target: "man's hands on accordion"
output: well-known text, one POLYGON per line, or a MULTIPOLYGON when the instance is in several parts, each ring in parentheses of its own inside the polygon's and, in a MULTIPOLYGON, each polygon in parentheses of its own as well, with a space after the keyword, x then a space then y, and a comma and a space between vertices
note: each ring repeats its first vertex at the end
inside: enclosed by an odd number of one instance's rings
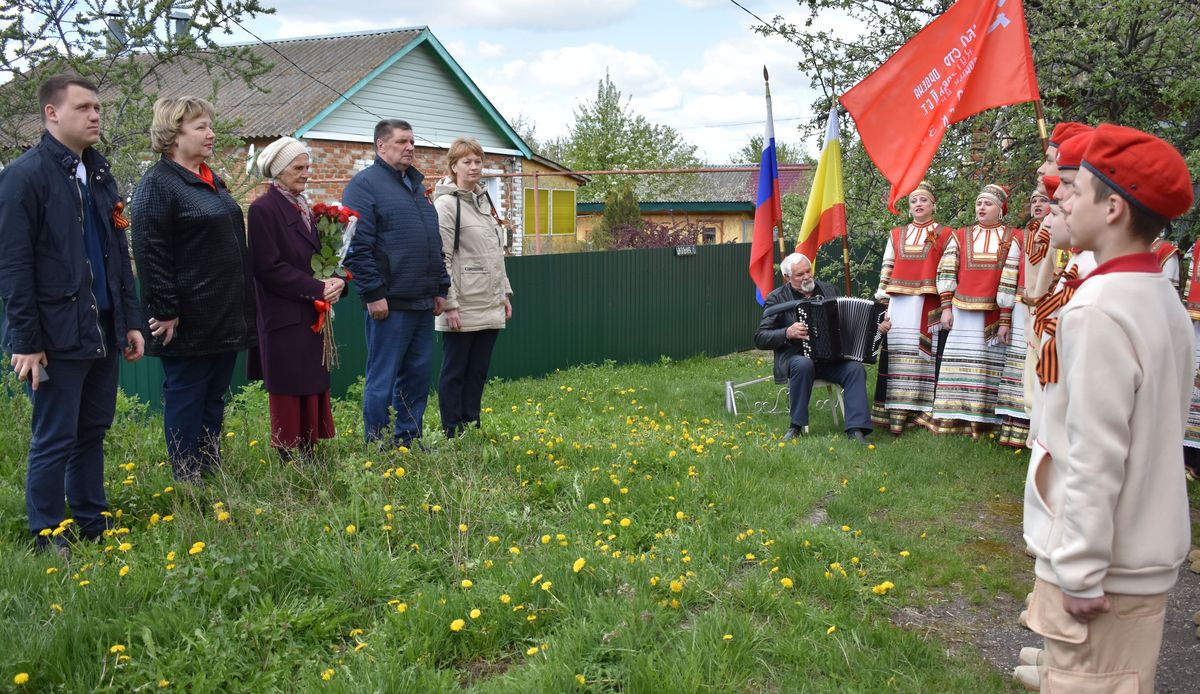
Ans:
POLYGON ((790 340, 807 340, 809 336, 808 328, 806 324, 802 322, 795 322, 786 329, 786 337, 790 340))
MULTIPOLYGON (((798 321, 790 325, 786 330, 785 334, 788 340, 809 340, 809 332, 806 324, 798 321)), ((878 330, 880 334, 886 334, 892 326, 889 315, 885 314, 884 319, 879 323, 878 330)))

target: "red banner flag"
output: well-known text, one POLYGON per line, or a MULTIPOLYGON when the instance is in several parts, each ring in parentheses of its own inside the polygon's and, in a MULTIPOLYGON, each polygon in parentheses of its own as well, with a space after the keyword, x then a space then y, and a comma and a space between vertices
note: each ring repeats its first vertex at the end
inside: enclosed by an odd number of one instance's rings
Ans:
POLYGON ((889 196, 889 211, 898 213, 894 203, 908 194, 923 178, 948 126, 990 108, 1039 99, 1039 94, 1025 19, 1021 0, 960 0, 911 39, 877 69, 839 99, 854 119, 866 152, 892 185, 889 196))

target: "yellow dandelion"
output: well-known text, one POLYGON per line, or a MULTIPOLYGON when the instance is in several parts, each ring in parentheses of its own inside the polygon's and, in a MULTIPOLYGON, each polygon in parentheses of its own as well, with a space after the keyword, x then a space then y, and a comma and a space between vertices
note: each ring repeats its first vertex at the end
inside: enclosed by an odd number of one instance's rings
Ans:
POLYGON ((231 516, 229 512, 223 510, 218 513, 217 518, 218 522, 227 522, 230 520, 231 516))
POLYGON ((132 549, 132 544, 127 542, 123 542, 118 545, 118 550, 123 551, 121 552, 126 552, 132 549))
POLYGON ((463 589, 469 589, 473 587, 473 582, 469 579, 463 579, 460 584, 463 589))
POLYGON ((345 529, 346 534, 355 534, 357 531, 357 527, 353 524, 348 524, 345 529))
POLYGON ((399 467, 399 466, 394 469, 394 473, 393 473, 395 477, 403 477, 406 475, 406 471, 404 467, 399 467))
POLYGON ((206 544, 203 542, 199 541, 194 543, 189 550, 189 555, 196 555, 204 551, 206 544))
POLYGON ((334 674, 335 670, 331 668, 323 670, 321 674, 321 679, 325 681, 330 681, 334 674))
POLYGON ((450 630, 453 632, 459 632, 464 628, 465 624, 465 620, 460 618, 452 621, 450 625, 450 630))
POLYGON ((586 564, 586 560, 581 557, 576 560, 573 564, 572 569, 574 573, 578 573, 584 568, 586 564))
POLYGON ((29 674, 25 672, 21 672, 14 675, 13 679, 13 683, 18 686, 26 684, 30 678, 29 674))
POLYGON ((553 585, 551 581, 544 581, 540 586, 541 590, 545 591, 549 591, 553 585))
POLYGON ((511 597, 507 594, 501 594, 498 599, 501 603, 506 605, 510 603, 511 597))
POLYGON ((366 648, 369 645, 365 642, 360 642, 355 645, 354 650, 355 652, 359 652, 366 648))
POLYGON ((530 585, 535 585, 539 583, 544 575, 539 573, 530 580, 530 585))
POLYGON ((531 622, 536 620, 538 615, 534 614, 530 614, 526 618, 528 622, 531 622))
POLYGON ((176 552, 174 551, 169 551, 166 556, 166 561, 171 561, 175 560, 176 556, 176 552))
POLYGON ((120 577, 126 576, 130 571, 130 567, 127 565, 120 567, 119 572, 118 571, 120 577))
POLYGON ((90 581, 85 579, 86 580, 82 580, 77 584, 81 587, 85 587, 89 585, 90 585, 90 581))
POLYGON ((828 634, 832 634, 837 630, 836 626, 832 625, 827 629, 826 633, 828 634))
POLYGON ((468 532, 469 528, 469 526, 465 523, 460 523, 458 526, 458 530, 460 533, 464 533, 468 532))
POLYGON ((537 646, 533 646, 526 650, 526 656, 531 656, 535 655, 539 652, 539 648, 537 646))
POLYGON ((469 615, 471 619, 478 619, 482 614, 480 609, 475 608, 470 611, 469 615))
POLYGON ((723 637, 722 637, 724 641, 732 641, 734 637, 733 636, 733 635, 728 633, 723 635, 723 637))
POLYGON ((793 580, 789 577, 785 577, 780 580, 781 585, 785 588, 789 589, 793 588, 794 584, 793 580))
POLYGON ((622 518, 620 521, 620 526, 623 527, 628 527, 632 524, 630 519, 626 517, 627 518, 622 518))
POLYGON ((364 630, 360 628, 354 628, 349 631, 348 634, 349 637, 354 637, 363 634, 364 630))
POLYGON ((109 650, 110 654, 118 654, 122 653, 127 649, 123 644, 118 643, 111 646, 109 650))
POLYGON ((407 604, 403 602, 399 602, 396 606, 397 611, 402 614, 406 612, 408 608, 407 604))
POLYGON ((158 688, 163 689, 167 688, 170 684, 170 681, 166 679, 160 679, 157 684, 158 688))
POLYGON ((45 571, 46 574, 49 575, 57 572, 59 570, 55 567, 47 567, 45 571))
POLYGON ((582 686, 587 684, 586 677, 582 674, 576 674, 575 679, 578 685, 582 686))
POLYGON ((62 606, 58 603, 54 603, 50 605, 51 609, 60 613, 64 611, 62 606))
POLYGON ((910 556, 910 552, 906 550, 902 550, 899 554, 901 557, 906 558, 910 556))
POLYGON ((516 546, 511 546, 508 550, 510 554, 515 555, 519 555, 521 552, 520 548, 516 546))

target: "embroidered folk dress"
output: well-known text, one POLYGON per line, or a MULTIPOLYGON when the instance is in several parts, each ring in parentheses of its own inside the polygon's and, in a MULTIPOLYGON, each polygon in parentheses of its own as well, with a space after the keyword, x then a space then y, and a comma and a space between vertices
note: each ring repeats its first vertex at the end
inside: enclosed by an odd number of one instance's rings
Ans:
POLYGON ((940 364, 931 420, 927 425, 934 433, 970 433, 977 436, 982 426, 995 425, 1001 420, 995 414, 999 381, 1008 345, 998 342, 996 334, 1000 324, 1010 324, 1013 296, 997 292, 1003 272, 1017 273, 1021 257, 1013 229, 1000 225, 977 225, 952 231, 939 265, 938 286, 943 308, 952 308, 953 322, 940 364))
POLYGON ((887 371, 886 396, 879 411, 872 414, 877 426, 887 426, 892 433, 899 434, 914 424, 917 417, 931 411, 935 389, 935 364, 932 347, 931 326, 937 326, 940 318, 940 299, 937 286, 937 271, 945 246, 948 230, 933 220, 924 224, 913 223, 891 230, 885 250, 876 300, 887 302, 892 327, 887 336, 887 371))
MULTIPOLYGON (((1192 322, 1197 344, 1194 354, 1194 368, 1196 373, 1200 373, 1200 279, 1197 272, 1200 266, 1196 259, 1200 257, 1200 239, 1192 248, 1192 260, 1185 293, 1187 310, 1192 322)), ((1200 380, 1193 375, 1192 397, 1185 429, 1184 447, 1200 449, 1200 380)))
POLYGON ((997 304, 1012 303, 1010 339, 1006 350, 998 387, 996 414, 1001 420, 1001 426, 996 438, 1001 445, 1024 449, 1029 430, 1029 420, 1025 401, 1024 378, 1027 347, 1026 328, 1029 312, 1024 300, 1025 268, 1024 256, 1025 240, 1021 229, 1014 229, 1014 245, 1020 245, 1022 250, 1022 260, 1014 272, 1007 268, 1002 272, 997 298, 997 304))

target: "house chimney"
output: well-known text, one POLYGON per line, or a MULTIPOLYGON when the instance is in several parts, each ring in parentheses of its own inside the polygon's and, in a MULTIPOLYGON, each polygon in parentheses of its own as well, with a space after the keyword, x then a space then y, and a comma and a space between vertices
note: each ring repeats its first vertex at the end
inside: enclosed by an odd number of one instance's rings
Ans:
POLYGON ((172 9, 168 19, 168 30, 170 34, 177 37, 189 34, 190 18, 184 11, 172 9))
POLYGON ((105 20, 107 28, 106 37, 106 43, 109 53, 121 50, 125 45, 127 41, 127 35, 125 29, 123 15, 116 13, 105 14, 105 20))

